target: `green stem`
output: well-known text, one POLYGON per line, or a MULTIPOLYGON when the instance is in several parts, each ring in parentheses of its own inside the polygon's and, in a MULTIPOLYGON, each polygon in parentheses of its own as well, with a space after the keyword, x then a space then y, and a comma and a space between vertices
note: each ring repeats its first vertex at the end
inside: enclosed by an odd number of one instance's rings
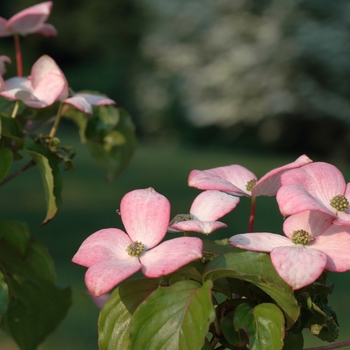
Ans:
POLYGON ((11 117, 14 118, 16 117, 19 107, 19 100, 16 100, 15 104, 11 117))
POLYGON ((53 125, 49 135, 50 138, 53 138, 55 135, 57 131, 60 120, 62 116, 63 105, 65 104, 61 103, 60 104, 60 105, 53 125))
POLYGON ((248 232, 253 232, 254 230, 254 225, 255 213, 256 201, 256 197, 252 196, 251 199, 250 215, 249 218, 249 227, 248 232))
POLYGON ((350 345, 350 340, 347 340, 345 341, 333 344, 317 347, 307 348, 303 350, 328 350, 341 348, 350 345))
POLYGON ((20 38, 18 34, 14 34, 15 49, 15 53, 17 66, 17 75, 20 77, 24 76, 23 75, 23 70, 22 57, 20 43, 20 38))

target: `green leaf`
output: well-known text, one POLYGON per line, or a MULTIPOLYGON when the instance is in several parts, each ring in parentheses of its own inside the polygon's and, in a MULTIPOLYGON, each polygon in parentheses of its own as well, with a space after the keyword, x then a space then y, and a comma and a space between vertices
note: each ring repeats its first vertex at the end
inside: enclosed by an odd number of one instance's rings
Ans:
POLYGON ((130 341, 128 329, 132 316, 134 312, 141 302, 145 300, 154 290, 158 288, 159 284, 157 280, 144 279, 127 280, 120 284, 113 292, 110 297, 106 302, 100 313, 98 322, 99 336, 99 348, 105 350, 123 349, 127 350, 130 349, 130 341))
POLYGON ((12 137, 19 138, 20 136, 20 131, 17 123, 15 119, 11 118, 12 117, 8 115, 3 113, 0 113, 1 127, 1 136, 5 136, 7 137, 14 138, 12 137))
POLYGON ((9 301, 9 297, 8 286, 4 279, 4 276, 2 272, 0 270, 0 316, 3 316, 7 310, 9 301))
POLYGON ((69 288, 60 288, 56 286, 56 277, 54 271, 52 271, 52 260, 43 247, 43 245, 32 239, 29 247, 27 256, 23 259, 7 242, 0 240, 0 263, 1 269, 6 277, 6 281, 9 287, 10 300, 8 305, 8 309, 2 319, 1 326, 5 332, 14 338, 21 350, 35 350, 40 343, 53 331, 65 316, 71 303, 71 292, 69 288))
POLYGON ((231 312, 227 314, 227 315, 220 318, 220 326, 223 334, 226 340, 231 344, 237 347, 238 348, 244 348, 247 343, 248 343, 248 339, 247 336, 244 331, 240 329, 237 332, 234 328, 233 323, 233 312, 231 312))
POLYGON ((131 350, 137 350, 141 349, 146 350, 196 350, 201 349, 204 345, 209 326, 213 321, 215 317, 215 311, 211 299, 211 292, 212 282, 208 281, 203 285, 193 281, 182 281, 176 283, 169 287, 160 287, 151 294, 136 310, 130 323, 130 328, 131 350))
POLYGON ((0 220, 0 235, 23 257, 25 256, 29 244, 30 238, 30 230, 28 226, 24 223, 18 221, 6 220, 0 220))
POLYGON ((279 307, 284 311, 288 329, 292 326, 299 316, 300 309, 291 289, 280 277, 277 273, 272 264, 268 254, 242 250, 239 252, 234 252, 225 254, 214 259, 206 266, 205 272, 203 277, 205 281, 228 277, 244 280, 250 282, 258 287, 273 298, 279 307))
POLYGON ((285 336, 284 341, 284 343, 283 350, 302 350, 304 347, 304 340, 302 332, 294 333, 290 332, 285 336))
POLYGON ((269 303, 263 303, 258 305, 253 308, 247 303, 241 303, 236 309, 233 321, 235 330, 243 329, 249 337, 249 349, 254 350, 271 350, 269 349, 279 350, 283 348, 284 328, 284 317, 282 311, 275 304, 269 303))
POLYGON ((62 186, 61 176, 58 167, 56 163, 57 158, 46 148, 40 144, 35 143, 31 141, 25 143, 24 151, 26 151, 33 158, 37 165, 40 171, 43 183, 46 203, 47 207, 46 217, 42 223, 42 225, 46 223, 50 220, 56 215, 60 201, 60 197, 62 186))
POLYGON ((1 148, 0 149, 0 181, 1 181, 6 177, 10 170, 12 165, 13 160, 13 156, 12 152, 9 148, 3 147, 1 148))
POLYGON ((94 115, 88 122, 85 133, 87 146, 95 163, 103 169, 106 173, 106 181, 110 182, 126 168, 130 161, 134 153, 136 146, 135 128, 129 115, 124 110, 119 110, 112 106, 101 106, 94 115))

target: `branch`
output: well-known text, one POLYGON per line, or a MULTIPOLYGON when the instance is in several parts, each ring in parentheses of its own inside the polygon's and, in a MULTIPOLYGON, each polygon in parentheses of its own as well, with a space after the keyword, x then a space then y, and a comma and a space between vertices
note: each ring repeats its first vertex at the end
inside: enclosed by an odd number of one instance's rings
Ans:
POLYGON ((305 349, 303 350, 328 350, 341 348, 346 346, 350 345, 350 340, 346 340, 346 341, 341 342, 329 345, 322 346, 318 347, 314 347, 305 349))
POLYGON ((8 176, 2 181, 0 182, 0 186, 4 185, 5 184, 16 177, 36 164, 34 160, 30 160, 29 162, 20 169, 8 176))

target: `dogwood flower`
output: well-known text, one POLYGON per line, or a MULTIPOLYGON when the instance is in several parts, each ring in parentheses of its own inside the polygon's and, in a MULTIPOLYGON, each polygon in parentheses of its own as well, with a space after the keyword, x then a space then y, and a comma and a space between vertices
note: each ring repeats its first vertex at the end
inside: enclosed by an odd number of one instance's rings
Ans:
POLYGON ((57 32, 55 28, 50 24, 44 23, 50 15, 53 4, 52 1, 48 1, 30 7, 23 10, 19 12, 13 16, 8 20, 0 17, 0 37, 5 37, 17 34, 23 35, 23 36, 34 33, 43 35, 44 36, 56 36, 57 32))
POLYGON ((169 232, 190 231, 208 234, 220 228, 227 227, 227 225, 216 220, 227 214, 234 209, 240 200, 239 198, 219 191, 209 190, 201 193, 196 197, 191 206, 190 210, 190 214, 179 214, 170 222, 168 230, 169 232))
POLYGON ((282 279, 295 290, 306 286, 314 282, 322 273, 324 269, 335 272, 342 272, 350 270, 350 227, 332 224, 333 216, 317 211, 304 211, 287 218, 284 223, 283 228, 286 237, 274 233, 262 232, 238 234, 229 239, 231 245, 244 249, 262 252, 270 252, 271 262, 282 279))
POLYGON ((341 172, 334 166, 330 164, 322 162, 317 162, 309 164, 302 168, 292 170, 281 177, 282 186, 277 193, 276 198, 282 215, 287 216, 306 210, 317 210, 335 217, 335 223, 350 225, 350 210, 349 206, 350 198, 350 186, 346 182, 341 172))
POLYGON ((175 271, 187 263, 202 257, 202 240, 195 237, 182 237, 169 240, 160 243, 167 231, 170 215, 170 204, 167 199, 152 188, 131 191, 122 198, 120 208, 121 218, 127 233, 115 228, 102 229, 89 236, 82 244, 72 260, 76 264, 88 267, 85 277, 85 282, 88 289, 95 297, 106 293, 119 283, 141 269, 145 276, 152 278, 157 278, 175 271))
POLYGON ((5 62, 10 63, 11 63, 11 59, 7 56, 3 55, 0 55, 0 76, 4 75, 6 72, 5 62))
POLYGON ((43 55, 36 61, 32 67, 31 74, 29 77, 14 77, 9 79, 4 82, 4 87, 0 87, 0 95, 11 100, 20 100, 30 107, 35 108, 43 108, 48 106, 57 101, 69 104, 86 113, 92 114, 92 105, 100 105, 115 104, 115 101, 103 96, 91 94, 75 94, 69 97, 69 86, 65 76, 54 60, 47 55, 43 55))
POLYGON ((280 178, 282 174, 289 170, 300 167, 313 161, 304 154, 293 162, 278 168, 272 170, 266 174, 259 180, 257 179, 256 175, 244 167, 236 164, 204 170, 203 171, 197 170, 192 170, 187 181, 189 186, 204 190, 217 190, 229 193, 238 196, 246 196, 250 197, 263 196, 270 196, 275 195, 280 185, 280 178))

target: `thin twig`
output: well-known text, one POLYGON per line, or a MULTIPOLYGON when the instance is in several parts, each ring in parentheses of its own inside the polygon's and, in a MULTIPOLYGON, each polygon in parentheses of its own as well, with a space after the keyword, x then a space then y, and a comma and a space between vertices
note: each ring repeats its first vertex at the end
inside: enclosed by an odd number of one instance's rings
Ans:
POLYGON ((347 340, 345 341, 333 344, 317 347, 307 348, 303 350, 328 350, 341 348, 350 345, 350 340, 347 340))
POLYGON ((30 160, 29 162, 20 169, 6 177, 3 181, 0 182, 0 186, 1 186, 13 179, 36 164, 34 160, 30 160))

